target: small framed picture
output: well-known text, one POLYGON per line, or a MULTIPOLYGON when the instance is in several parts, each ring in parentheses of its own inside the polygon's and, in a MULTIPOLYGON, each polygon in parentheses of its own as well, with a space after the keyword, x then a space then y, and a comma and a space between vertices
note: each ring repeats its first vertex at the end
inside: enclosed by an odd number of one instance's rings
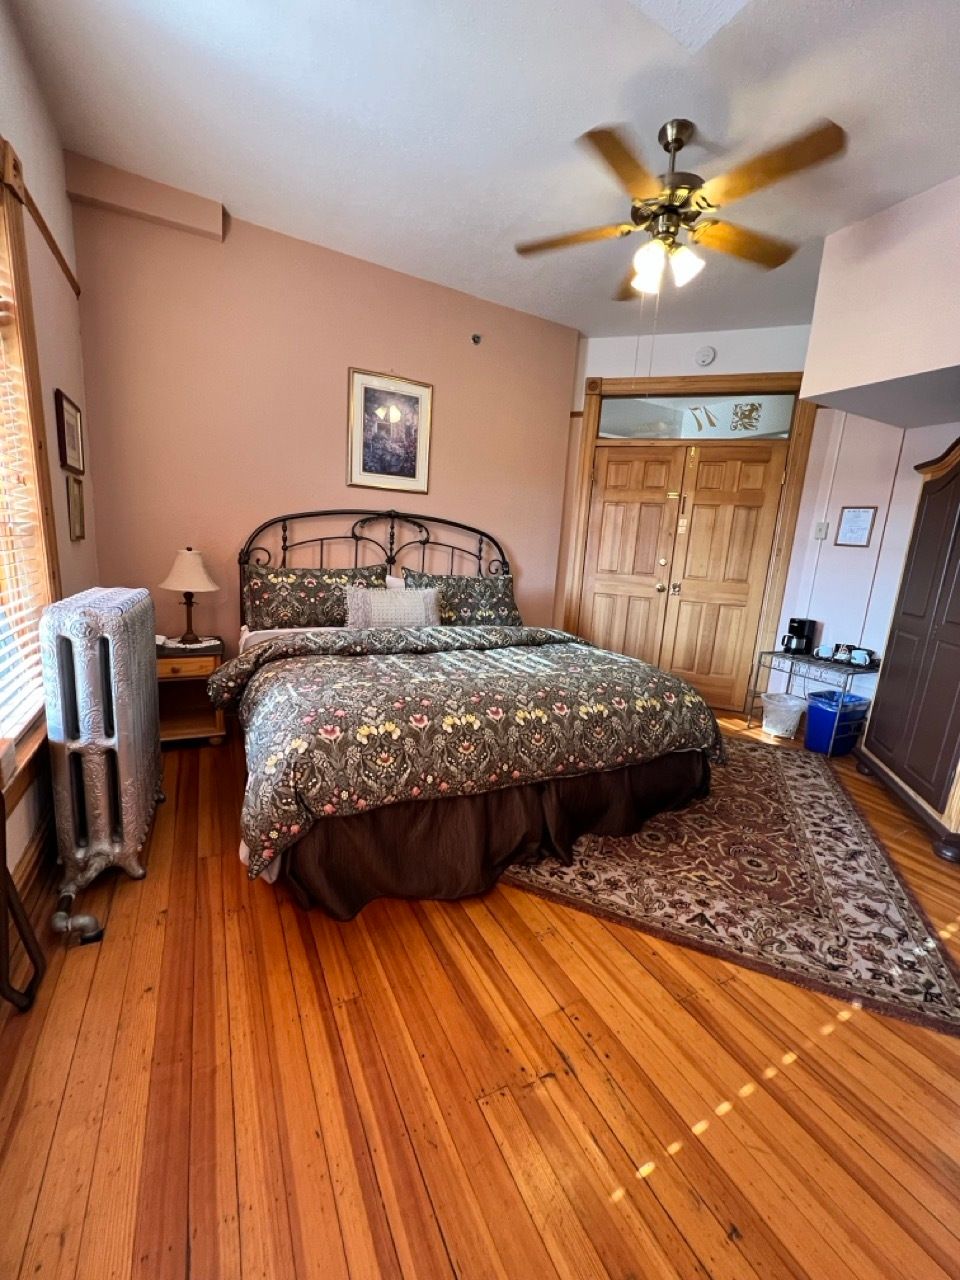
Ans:
POLYGON ((84 475, 85 469, 81 409, 62 390, 58 389, 55 392, 56 414, 60 463, 61 468, 76 475, 84 475))
POLYGON ((877 511, 877 507, 842 507, 841 509, 835 541, 835 545, 853 547, 869 547, 877 511))
POLYGON ((71 475, 66 477, 69 536, 71 541, 80 541, 85 539, 85 522, 83 484, 82 480, 75 476, 71 475))
POLYGON ((429 456, 433 389, 431 385, 352 368, 349 372, 348 465, 347 484, 355 486, 424 493, 428 490, 429 456))

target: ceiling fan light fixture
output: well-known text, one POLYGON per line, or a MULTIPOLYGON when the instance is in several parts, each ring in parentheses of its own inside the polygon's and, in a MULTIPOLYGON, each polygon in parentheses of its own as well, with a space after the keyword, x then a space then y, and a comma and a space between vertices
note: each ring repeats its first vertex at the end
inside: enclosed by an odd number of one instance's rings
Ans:
POLYGON ((660 288, 669 250, 663 240, 654 238, 641 247, 635 254, 633 260, 634 276, 630 285, 638 293, 657 294, 660 288))
MULTIPOLYGON (((694 124, 680 117, 664 122, 657 139, 669 158, 667 172, 658 176, 650 170, 628 138, 617 127, 603 126, 590 130, 580 139, 607 167, 631 201, 629 220, 516 244, 516 252, 523 256, 644 232, 651 238, 634 257, 632 270, 622 279, 613 297, 623 303, 640 294, 659 294, 668 256, 675 285, 682 288, 701 272, 704 262, 679 237, 701 248, 724 254, 767 270, 778 268, 791 259, 798 245, 705 215, 841 154, 846 146, 846 132, 833 121, 821 121, 803 132, 736 165, 732 170, 704 181, 698 174, 677 169, 677 155, 697 135, 694 124)), ((633 0, 637 3, 680 8, 679 0, 633 0)), ((713 4, 740 4, 743 0, 709 0, 713 4)))
POLYGON ((691 281, 701 272, 705 265, 705 260, 686 245, 676 245, 671 251, 669 261, 674 282, 677 287, 682 287, 691 281))

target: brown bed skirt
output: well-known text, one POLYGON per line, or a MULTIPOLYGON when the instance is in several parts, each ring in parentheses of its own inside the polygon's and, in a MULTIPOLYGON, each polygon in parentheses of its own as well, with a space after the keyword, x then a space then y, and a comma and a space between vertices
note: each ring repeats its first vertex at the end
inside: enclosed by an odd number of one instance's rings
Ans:
POLYGON ((616 770, 493 791, 477 795, 400 803, 359 815, 321 820, 284 855, 284 878, 303 907, 320 907, 337 920, 350 920, 368 903, 380 897, 454 899, 486 892, 513 862, 549 853, 570 861, 574 843, 583 834, 624 835, 637 831, 648 818, 667 809, 678 808, 709 792, 710 768, 705 752, 687 750, 616 770))

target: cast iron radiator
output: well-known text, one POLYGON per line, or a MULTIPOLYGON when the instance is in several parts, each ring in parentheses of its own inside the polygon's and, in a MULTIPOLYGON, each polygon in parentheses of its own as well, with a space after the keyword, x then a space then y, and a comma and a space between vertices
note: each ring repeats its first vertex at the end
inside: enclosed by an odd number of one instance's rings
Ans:
POLYGON ((68 916, 74 895, 107 867, 118 865, 136 879, 146 875, 139 858, 161 790, 161 774, 153 603, 147 589, 93 588, 49 606, 41 617, 40 632, 48 737, 50 743, 59 858, 63 868, 61 899, 52 925, 61 932, 78 931, 88 940, 101 934, 99 923, 91 916, 68 916))

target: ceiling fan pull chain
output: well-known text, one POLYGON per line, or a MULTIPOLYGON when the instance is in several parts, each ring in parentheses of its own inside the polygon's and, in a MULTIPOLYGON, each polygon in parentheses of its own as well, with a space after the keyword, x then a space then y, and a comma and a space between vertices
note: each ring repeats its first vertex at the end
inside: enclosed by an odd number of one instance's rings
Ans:
POLYGON ((642 292, 639 296, 640 313, 638 319, 638 331, 635 351, 634 372, 633 370, 634 377, 640 377, 640 350, 643 333, 643 328, 644 310, 646 301, 646 297, 642 292))
POLYGON ((652 375, 652 371, 654 352, 658 328, 659 309, 660 301, 660 291, 654 295, 654 314, 649 355, 647 376, 649 379, 652 375))

